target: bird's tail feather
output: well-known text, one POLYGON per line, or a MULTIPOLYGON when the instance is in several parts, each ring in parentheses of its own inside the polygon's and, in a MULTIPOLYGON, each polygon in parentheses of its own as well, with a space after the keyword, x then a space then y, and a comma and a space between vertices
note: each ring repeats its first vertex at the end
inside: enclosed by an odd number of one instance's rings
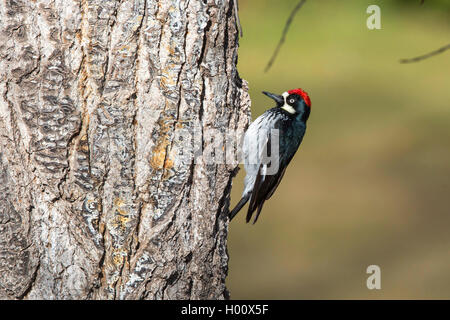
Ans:
POLYGON ((245 195, 247 196, 243 196, 239 202, 235 207, 230 213, 230 222, 234 217, 242 208, 248 201, 250 197, 250 195, 245 195))
MULTIPOLYGON (((255 224, 258 219, 259 216, 263 207, 264 203, 264 201, 262 201, 260 205, 258 207, 256 215, 253 221, 253 224, 255 224)), ((249 211, 247 215, 246 222, 248 223, 250 220, 253 213, 253 211, 251 212, 249 211)))

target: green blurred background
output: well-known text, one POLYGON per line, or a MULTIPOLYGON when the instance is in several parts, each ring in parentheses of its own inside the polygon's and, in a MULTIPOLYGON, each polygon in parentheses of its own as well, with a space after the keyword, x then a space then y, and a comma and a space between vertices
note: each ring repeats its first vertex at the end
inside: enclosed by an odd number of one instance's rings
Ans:
MULTIPOLYGON (((240 14, 244 35, 240 42, 238 67, 241 77, 249 81, 253 120, 274 104, 261 93, 262 89, 277 93, 301 86, 309 93, 312 101, 312 111, 305 138, 275 195, 267 201, 257 225, 245 224, 245 208, 231 223, 229 239, 229 274, 227 283, 232 299, 281 299, 450 298, 450 51, 418 63, 400 64, 398 59, 418 56, 450 43, 450 1, 427 0, 421 7, 418 0, 398 1, 333 0, 307 1, 294 20, 280 53, 271 70, 264 74, 264 69, 278 41, 286 20, 297 1, 239 0, 240 14), (366 286, 366 268, 373 263, 381 267, 381 290, 368 290, 366 286), (367 7, 372 4, 380 5, 382 30, 367 30, 367 7)), ((242 169, 233 184, 232 207, 240 199, 244 174, 242 169)))

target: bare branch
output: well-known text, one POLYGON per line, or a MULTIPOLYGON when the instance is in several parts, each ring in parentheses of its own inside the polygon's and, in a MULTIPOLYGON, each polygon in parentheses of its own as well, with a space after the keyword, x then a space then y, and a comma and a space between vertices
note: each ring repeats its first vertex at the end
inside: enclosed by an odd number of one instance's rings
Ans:
POLYGON ((300 0, 299 2, 293 10, 290 15, 287 21, 285 26, 280 40, 274 52, 265 69, 266 73, 270 68, 274 62, 282 45, 285 41, 286 35, 293 20, 296 14, 300 9, 306 1, 307 0, 300 0))
POLYGON ((406 64, 404 63, 409 63, 418 62, 427 59, 431 57, 442 53, 450 49, 450 44, 447 45, 429 53, 416 57, 408 59, 402 59, 401 58, 400 63, 406 64))

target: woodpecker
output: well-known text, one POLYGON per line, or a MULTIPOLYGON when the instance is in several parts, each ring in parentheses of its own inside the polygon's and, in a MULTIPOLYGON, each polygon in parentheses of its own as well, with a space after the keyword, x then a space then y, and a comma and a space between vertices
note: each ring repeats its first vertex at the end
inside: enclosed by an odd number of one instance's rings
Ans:
POLYGON ((249 222, 255 210, 257 210, 253 223, 257 221, 265 201, 271 197, 280 183, 288 165, 302 142, 306 129, 306 125, 311 109, 311 102, 307 93, 299 87, 279 95, 263 91, 264 94, 276 101, 276 107, 269 109, 254 121, 245 132, 242 150, 246 174, 242 198, 230 214, 230 221, 239 212, 246 203, 250 200, 246 221, 249 222), (278 142, 278 154, 274 154, 276 161, 264 159, 275 148, 274 141, 278 142), (278 133, 278 140, 272 137, 278 133), (270 170, 270 165, 275 165, 270 170))

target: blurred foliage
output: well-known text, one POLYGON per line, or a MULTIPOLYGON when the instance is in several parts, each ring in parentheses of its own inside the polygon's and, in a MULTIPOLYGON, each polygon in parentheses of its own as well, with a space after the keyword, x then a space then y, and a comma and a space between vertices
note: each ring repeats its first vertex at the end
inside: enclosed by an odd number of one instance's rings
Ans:
MULTIPOLYGON (((238 69, 241 77, 249 81, 253 120, 274 104, 262 94, 262 90, 278 93, 297 87, 303 87, 311 96, 312 112, 305 138, 276 193, 266 204, 257 225, 245 224, 245 207, 230 225, 229 248, 229 275, 227 284, 233 299, 374 298, 450 298, 450 89, 450 52, 413 64, 399 64, 399 59, 417 56, 436 49, 450 42, 450 26, 449 1, 428 0, 421 6, 418 1, 366 0, 335 0, 307 1, 295 19, 277 59, 269 73, 263 71, 278 41, 289 13, 295 5, 295 1, 240 0, 240 15, 244 36, 240 41, 238 69), (366 8, 372 3, 381 6, 382 30, 366 29, 366 8), (373 263, 381 267, 382 290, 368 290, 366 286, 366 268, 373 263)), ((233 183, 231 207, 240 199, 244 174, 242 169, 233 183)))

